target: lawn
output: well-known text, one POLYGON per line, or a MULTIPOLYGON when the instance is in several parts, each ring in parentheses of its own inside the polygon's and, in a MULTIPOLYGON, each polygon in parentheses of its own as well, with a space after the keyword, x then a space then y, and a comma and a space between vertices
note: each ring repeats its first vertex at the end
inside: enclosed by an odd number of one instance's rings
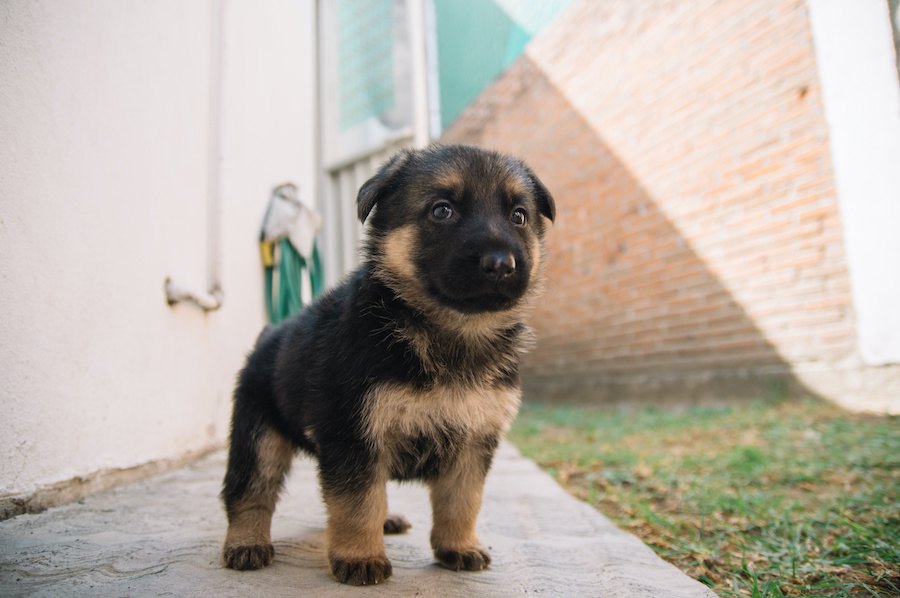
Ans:
POLYGON ((809 399, 675 410, 646 407, 627 412, 595 407, 525 405, 509 437, 523 453, 549 471, 564 487, 643 540, 662 556, 723 596, 900 596, 900 418, 850 414, 833 406, 809 399))

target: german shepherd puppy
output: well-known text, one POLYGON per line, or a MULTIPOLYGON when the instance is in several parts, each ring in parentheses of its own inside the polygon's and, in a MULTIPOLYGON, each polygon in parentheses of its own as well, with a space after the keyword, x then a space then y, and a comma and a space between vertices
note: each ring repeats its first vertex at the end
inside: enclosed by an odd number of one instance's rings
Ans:
POLYGON ((424 150, 399 152, 359 189, 358 219, 370 222, 363 264, 337 287, 285 324, 263 330, 239 377, 235 393, 227 471, 222 494, 229 523, 223 554, 226 567, 244 570, 268 566, 274 557, 269 528, 279 492, 296 450, 317 457, 320 483, 328 514, 326 535, 331 572, 338 581, 357 585, 381 583, 392 574, 382 534, 406 532, 410 524, 401 516, 388 514, 385 483, 389 480, 422 480, 429 486, 433 515, 431 543, 437 561, 451 570, 482 570, 490 564, 490 556, 475 534, 484 481, 499 441, 516 414, 520 401, 519 358, 530 342, 530 331, 522 321, 540 286, 546 220, 555 220, 555 201, 536 175, 520 160, 472 147, 436 145, 424 150))

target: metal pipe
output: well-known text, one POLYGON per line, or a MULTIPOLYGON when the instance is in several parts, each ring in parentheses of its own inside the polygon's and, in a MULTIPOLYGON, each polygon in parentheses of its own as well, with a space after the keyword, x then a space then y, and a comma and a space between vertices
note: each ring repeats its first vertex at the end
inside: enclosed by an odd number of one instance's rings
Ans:
POLYGON ((223 121, 222 116, 223 90, 225 0, 213 0, 210 39, 209 119, 208 124, 208 171, 207 194, 207 287, 211 293, 221 293, 221 202, 222 140, 223 121))
POLYGON ((186 301, 193 303, 202 309, 207 312, 217 310, 222 306, 223 295, 220 289, 214 289, 209 292, 176 283, 167 277, 165 280, 164 288, 167 302, 170 306, 176 303, 186 301))
POLYGON ((206 206, 207 210, 206 240, 207 282, 207 291, 198 290, 188 285, 173 282, 169 277, 165 279, 166 302, 171 306, 180 301, 190 301, 207 312, 219 309, 224 299, 220 281, 221 257, 221 210, 222 112, 224 47, 223 40, 225 0, 212 0, 210 30, 209 103, 207 142, 208 161, 206 206))
POLYGON ((432 140, 429 131, 430 122, 428 84, 428 70, 426 32, 426 9, 423 0, 410 0, 407 5, 409 10, 408 25, 409 29, 412 79, 411 83, 413 95, 413 123, 414 143, 416 147, 424 147, 432 140))

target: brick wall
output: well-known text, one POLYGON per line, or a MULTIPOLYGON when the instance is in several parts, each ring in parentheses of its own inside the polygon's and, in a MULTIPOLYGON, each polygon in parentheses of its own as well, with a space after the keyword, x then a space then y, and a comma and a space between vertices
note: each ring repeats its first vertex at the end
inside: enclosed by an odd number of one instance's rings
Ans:
POLYGON ((615 400, 643 396, 683 398, 769 393, 772 382, 798 384, 791 371, 809 366, 827 369, 856 359, 853 311, 806 4, 802 0, 644 1, 577 2, 527 49, 526 55, 481 95, 444 134, 443 141, 481 144, 519 155, 531 164, 558 199, 559 216, 549 241, 548 291, 534 317, 540 343, 527 362, 526 384, 533 396, 615 400))

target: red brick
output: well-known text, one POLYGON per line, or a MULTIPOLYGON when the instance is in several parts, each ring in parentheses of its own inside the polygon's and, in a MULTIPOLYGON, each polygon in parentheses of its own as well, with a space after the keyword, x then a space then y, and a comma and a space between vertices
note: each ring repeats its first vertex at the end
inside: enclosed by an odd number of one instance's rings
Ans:
POLYGON ((540 342, 527 361, 525 375, 563 379, 574 374, 640 380, 734 368, 767 374, 811 362, 838 363, 855 350, 852 303, 808 16, 804 0, 702 0, 686 3, 616 0, 609 2, 579 1, 530 45, 529 52, 482 94, 445 133, 444 141, 482 144, 515 154, 527 160, 556 196, 559 220, 549 233, 548 290, 533 317, 540 342))

